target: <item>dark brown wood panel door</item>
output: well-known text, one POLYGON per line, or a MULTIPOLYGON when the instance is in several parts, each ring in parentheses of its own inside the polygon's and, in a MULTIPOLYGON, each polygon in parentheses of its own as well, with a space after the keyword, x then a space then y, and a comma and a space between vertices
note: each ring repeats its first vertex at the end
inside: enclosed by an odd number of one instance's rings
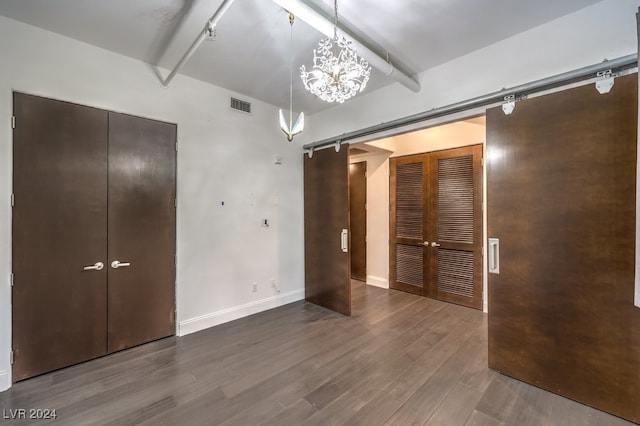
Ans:
POLYGON ((430 154, 431 168, 430 220, 428 238, 431 244, 430 249, 431 272, 430 283, 432 288, 429 293, 436 294, 437 299, 482 310, 483 292, 482 275, 482 145, 475 146, 439 151, 430 154))
POLYGON ((109 113, 109 204, 108 208, 109 228, 109 292, 108 351, 112 352, 174 334, 175 330, 175 261, 176 225, 175 205, 176 191, 176 125, 115 113, 109 113))
POLYGON ((366 178, 367 162, 349 163, 349 193, 350 233, 351 278, 362 281, 366 281, 366 237, 367 223, 366 196, 367 186, 366 178))
POLYGON ((390 158, 390 263, 389 274, 390 288, 435 298, 435 294, 430 292, 428 281, 430 271, 427 235, 429 212, 429 207, 427 202, 429 198, 429 183, 430 163, 428 155, 415 155, 406 157, 390 158))
POLYGON ((107 294, 107 113, 101 110, 14 92, 14 113, 17 122, 13 137, 13 189, 15 197, 13 212, 13 263, 14 283, 12 301, 12 342, 14 351, 13 380, 17 381, 106 354, 107 294), (106 267, 85 270, 101 262, 106 267))
POLYGON ((512 115, 505 116, 499 107, 487 112, 488 204, 488 236, 499 239, 499 274, 489 274, 489 365, 500 372, 575 400, 636 422, 640 422, 640 310, 634 306, 635 178, 638 108, 637 74, 617 78, 610 94, 599 95, 592 84, 524 101, 518 104, 512 115))
POLYGON ((305 296, 308 301, 345 315, 351 315, 350 261, 348 249, 349 209, 348 168, 348 149, 345 147, 336 153, 334 149, 325 149, 315 152, 312 157, 304 156, 304 198, 305 232, 305 296))

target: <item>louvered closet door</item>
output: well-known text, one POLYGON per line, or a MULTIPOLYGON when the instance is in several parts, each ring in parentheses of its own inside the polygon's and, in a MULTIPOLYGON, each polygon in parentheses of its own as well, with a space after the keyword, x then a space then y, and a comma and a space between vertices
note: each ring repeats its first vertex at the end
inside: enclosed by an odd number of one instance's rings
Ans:
POLYGON ((425 202, 428 198, 429 172, 429 162, 427 154, 415 156, 392 158, 390 162, 390 287, 416 294, 434 296, 425 285, 425 279, 429 274, 428 262, 426 257, 428 248, 425 244, 426 231, 425 222, 429 212, 425 207, 425 202))
POLYGON ((436 294, 437 299, 480 309, 482 306, 482 145, 435 152, 429 155, 431 160, 430 227, 431 292, 436 294))

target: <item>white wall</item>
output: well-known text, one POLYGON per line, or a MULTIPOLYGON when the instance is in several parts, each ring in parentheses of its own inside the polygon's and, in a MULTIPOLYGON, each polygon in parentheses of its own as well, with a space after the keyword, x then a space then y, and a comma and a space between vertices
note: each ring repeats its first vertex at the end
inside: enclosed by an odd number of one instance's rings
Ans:
POLYGON ((389 158, 453 148, 477 144, 484 144, 485 138, 485 126, 481 123, 458 122, 373 141, 366 144, 385 150, 387 152, 360 155, 351 157, 350 162, 367 161, 367 284, 385 288, 389 288, 389 158))
POLYGON ((637 53, 637 43, 635 14, 639 4, 638 0, 604 0, 594 5, 535 28, 424 72, 418 76, 423 89, 416 94, 396 83, 387 87, 355 97, 339 107, 330 109, 308 117, 308 137, 313 141, 320 140, 428 110, 557 74, 600 62, 606 58, 610 59, 637 53))
POLYGON ((278 127, 276 107, 179 75, 168 89, 163 89, 150 68, 143 63, 48 32, 0 17, 0 210, 0 391, 7 388, 10 382, 11 315, 9 274, 11 270, 11 210, 9 201, 12 185, 12 132, 10 125, 13 90, 176 123, 179 138, 177 233, 178 262, 177 275, 177 317, 179 332, 183 334, 304 297, 302 150, 299 145, 286 142, 278 127), (254 111, 251 116, 228 109, 229 94, 252 101, 254 111), (281 292, 278 296, 270 287, 270 279, 275 279, 281 292), (260 227, 260 218, 270 218, 270 228, 260 227), (274 155, 282 155, 283 165, 273 165, 274 155), (252 282, 258 283, 258 292, 251 293, 252 282))

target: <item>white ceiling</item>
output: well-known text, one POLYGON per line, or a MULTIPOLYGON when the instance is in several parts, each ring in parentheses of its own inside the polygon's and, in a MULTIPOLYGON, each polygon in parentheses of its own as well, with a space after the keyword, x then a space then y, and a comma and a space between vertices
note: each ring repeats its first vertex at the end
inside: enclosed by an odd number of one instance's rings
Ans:
MULTIPOLYGON (((374 43, 381 52, 387 52, 405 68, 416 74, 445 62, 595 3, 600 0, 339 0, 340 21, 374 43)), ((223 0, 0 0, 0 14, 5 16, 153 64, 172 69, 223 0)), ((181 71, 181 73, 288 109, 290 48, 288 15, 271 0, 236 0, 217 27, 215 41, 205 42, 181 71)), ((313 48, 323 36, 304 22, 297 20, 294 26, 294 108, 310 114, 332 106, 315 98, 304 90, 296 71, 302 64, 311 65, 313 48)), ((395 81, 374 70, 366 91, 372 91, 395 81)), ((328 12, 333 7, 333 0, 305 0, 328 12)), ((158 78, 150 71, 149 78, 158 78)))

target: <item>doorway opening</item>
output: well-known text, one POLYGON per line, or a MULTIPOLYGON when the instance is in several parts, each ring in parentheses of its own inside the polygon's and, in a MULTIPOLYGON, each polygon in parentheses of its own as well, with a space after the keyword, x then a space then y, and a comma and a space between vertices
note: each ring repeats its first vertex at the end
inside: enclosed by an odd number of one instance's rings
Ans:
POLYGON ((351 279, 366 282, 366 237, 367 229, 366 212, 367 208, 366 203, 367 187, 366 183, 367 175, 367 164, 365 160, 360 162, 351 162, 349 165, 349 196, 350 252, 350 261, 351 279))
MULTIPOLYGON (((485 174, 482 160, 486 136, 485 129, 485 117, 483 115, 403 134, 351 145, 349 151, 350 170, 363 163, 367 170, 365 206, 366 238, 365 242, 366 270, 364 281, 368 285, 407 291, 438 299, 486 310, 486 269, 483 243, 486 232, 486 213, 481 203, 485 198, 485 174), (422 191, 413 201, 421 204, 420 209, 406 210, 405 225, 417 232, 422 232, 418 241, 402 241, 399 247, 392 232, 397 226, 396 196, 391 178, 398 163, 412 163, 412 158, 427 161, 437 170, 440 163, 440 173, 436 170, 421 176, 420 182, 404 182, 406 195, 422 191), (474 168, 477 187, 472 199, 480 206, 476 209, 458 208, 464 197, 457 185, 465 179, 459 173, 465 161, 455 161, 457 157, 464 158, 471 154, 471 164, 476 161, 474 168), (454 241, 447 246, 447 240, 456 240, 451 236, 438 239, 438 217, 431 214, 432 207, 438 207, 438 201, 442 204, 440 234, 453 231, 472 246, 462 247, 462 241, 454 241), (402 286, 402 279, 412 278, 415 285, 402 286), (453 192, 445 193, 446 188, 453 188, 453 192), (428 178, 429 183, 421 185, 428 178)), ((356 237, 353 226, 358 226, 357 214, 349 214, 352 239, 356 237)), ((357 207, 350 202, 350 210, 357 207)), ((412 202, 409 198, 400 202, 412 202)))

